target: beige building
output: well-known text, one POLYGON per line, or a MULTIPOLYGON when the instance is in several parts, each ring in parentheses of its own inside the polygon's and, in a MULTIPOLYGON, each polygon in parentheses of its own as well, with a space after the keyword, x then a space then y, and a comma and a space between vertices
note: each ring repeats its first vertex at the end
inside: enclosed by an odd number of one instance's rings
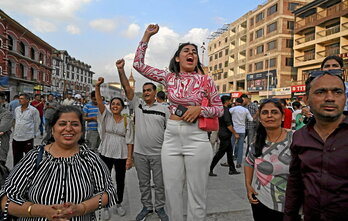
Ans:
POLYGON ((294 53, 294 65, 297 69, 297 78, 298 84, 304 84, 304 82, 308 77, 308 72, 315 70, 320 69, 320 64, 326 56, 333 55, 337 55, 342 57, 347 64, 348 62, 348 0, 316 0, 294 11, 295 17, 294 53))
POLYGON ((227 31, 220 33, 213 38, 209 43, 208 53, 209 57, 209 69, 219 88, 220 93, 229 93, 238 91, 245 92, 253 95, 253 99, 258 99, 261 91, 261 96, 266 97, 268 94, 263 92, 275 88, 286 87, 291 85, 291 81, 296 78, 296 72, 293 66, 293 38, 294 18, 292 11, 311 0, 269 0, 264 4, 259 6, 254 10, 248 12, 238 19, 230 24, 227 31), (228 43, 228 51, 226 44, 228 43), (267 78, 269 82, 267 85, 267 78))

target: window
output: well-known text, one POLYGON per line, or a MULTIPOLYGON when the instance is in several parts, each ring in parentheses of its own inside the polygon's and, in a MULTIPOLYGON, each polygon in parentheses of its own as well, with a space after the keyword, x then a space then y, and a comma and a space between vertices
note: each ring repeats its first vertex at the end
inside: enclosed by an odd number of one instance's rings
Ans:
POLYGON ((249 38, 250 36, 250 41, 253 41, 253 33, 250 33, 249 38))
POLYGON ((35 60, 35 52, 34 48, 31 48, 30 52, 30 56, 32 60, 35 60))
POLYGON ((215 65, 214 68, 214 70, 217 70, 217 65, 215 65))
POLYGON ((216 53, 214 57, 216 60, 218 58, 218 54, 216 53))
POLYGON ((264 18, 264 14, 265 13, 261 12, 260 13, 256 15, 256 23, 260 21, 264 18))
POLYGON ((250 57, 253 56, 253 49, 249 49, 249 55, 250 57))
POLYGON ((228 39, 226 36, 225 41, 226 44, 228 40, 228 39))
POLYGON ((220 89, 219 85, 216 86, 218 92, 220 89))
POLYGON ((222 69, 222 63, 219 63, 219 69, 222 69))
POLYGON ((37 74, 34 68, 31 68, 30 73, 31 71, 31 79, 33 80, 37 80, 37 74))
POLYGON ((59 68, 56 68, 56 75, 59 76, 59 68))
POLYGON ((288 6, 288 10, 290 11, 294 11, 299 4, 300 3, 289 2, 288 6))
POLYGON ((1 38, 0 40, 0 48, 2 48, 3 44, 3 42, 1 38))
POLYGON ((252 64, 249 64, 249 70, 247 71, 252 72, 252 64))
POLYGON ((13 45, 14 47, 14 42, 13 38, 9 35, 8 36, 8 49, 10 50, 14 50, 13 45))
POLYGON ((228 67, 228 61, 225 61, 225 63, 224 67, 228 67))
POLYGON ((268 42, 267 45, 268 50, 271 50, 276 48, 277 47, 276 43, 277 43, 275 39, 274 41, 268 42))
POLYGON ((293 48, 293 39, 286 39, 286 48, 293 48))
POLYGON ((226 92, 226 84, 224 84, 223 87, 223 91, 221 92, 226 92))
POLYGON ((42 64, 43 64, 43 54, 41 52, 39 55, 39 63, 42 64))
POLYGON ((229 49, 225 49, 225 55, 227 56, 229 52, 229 49))
POLYGON ((261 46, 258 46, 256 50, 256 54, 260 54, 264 52, 264 45, 259 45, 261 46))
POLYGON ((20 42, 19 47, 19 53, 24 56, 25 56, 25 44, 22 42, 20 42))
POLYGON ((294 21, 287 21, 287 29, 294 30, 294 21))
POLYGON ((287 57, 285 62, 286 64, 286 66, 293 66, 293 59, 291 57, 287 57))
POLYGON ((228 77, 228 73, 226 72, 224 72, 224 78, 227 78, 228 77))
POLYGON ((222 56, 222 51, 220 51, 219 54, 219 58, 223 57, 222 56))
POLYGON ((222 79, 221 78, 221 73, 218 73, 218 80, 222 79))
POLYGON ((255 63, 255 70, 259 70, 263 69, 263 61, 255 63))
POLYGON ((267 12, 268 16, 274 14, 276 11, 277 13, 277 4, 274 5, 267 9, 269 10, 267 12))
POLYGON ((256 38, 259 38, 263 36, 263 28, 258 30, 257 29, 255 36, 256 34, 256 38))
POLYGON ((209 70, 212 71, 212 67, 209 67, 209 70))
POLYGON ((275 22, 267 26, 267 33, 270 33, 276 30, 277 30, 277 22, 275 22))
POLYGON ((25 79, 26 79, 25 68, 23 64, 20 64, 19 66, 20 78, 25 79))
POLYGON ((275 67, 276 65, 276 58, 273 58, 268 61, 269 63, 269 67, 272 68, 270 67, 275 67))
POLYGON ((210 56, 209 59, 211 62, 213 60, 213 56, 210 56))
POLYGON ((250 18, 249 22, 250 20, 250 26, 253 26, 254 24, 254 17, 252 18, 250 18))

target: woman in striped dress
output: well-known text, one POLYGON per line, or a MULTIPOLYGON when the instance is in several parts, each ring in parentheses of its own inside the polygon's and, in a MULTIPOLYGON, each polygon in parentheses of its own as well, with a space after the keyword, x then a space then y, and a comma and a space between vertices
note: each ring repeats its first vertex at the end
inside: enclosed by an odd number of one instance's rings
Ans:
POLYGON ((50 123, 52 127, 52 137, 47 145, 35 148, 26 155, 12 170, 0 192, 1 200, 1 208, 4 212, 17 217, 19 221, 64 220, 79 221, 92 220, 96 220, 94 211, 103 207, 110 207, 116 204, 116 191, 112 183, 109 170, 101 159, 85 145, 83 137, 85 130, 82 112, 78 108, 71 106, 60 106, 55 113, 53 118, 50 123))

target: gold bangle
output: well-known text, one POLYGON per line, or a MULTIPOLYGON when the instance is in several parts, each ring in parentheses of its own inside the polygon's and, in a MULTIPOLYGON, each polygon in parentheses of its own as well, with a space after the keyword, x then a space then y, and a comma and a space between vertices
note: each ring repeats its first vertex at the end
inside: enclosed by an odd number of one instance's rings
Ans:
POLYGON ((84 208, 84 210, 82 214, 83 215, 87 214, 86 213, 87 207, 85 203, 86 202, 81 202, 81 204, 84 208))
POLYGON ((32 211, 32 206, 35 204, 31 204, 28 208, 27 210, 30 218, 31 216, 32 218, 31 209, 32 211))

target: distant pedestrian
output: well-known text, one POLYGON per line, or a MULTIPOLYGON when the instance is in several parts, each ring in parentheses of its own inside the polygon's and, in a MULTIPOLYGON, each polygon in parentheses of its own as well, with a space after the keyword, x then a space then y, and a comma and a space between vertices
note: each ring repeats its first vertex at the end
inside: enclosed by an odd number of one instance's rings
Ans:
POLYGON ((90 97, 91 97, 91 101, 84 105, 83 109, 85 122, 86 120, 87 122, 87 127, 86 140, 87 138, 89 148, 96 153, 98 152, 98 148, 100 143, 100 137, 98 131, 98 127, 97 116, 99 111, 95 94, 95 91, 92 91, 90 97))
POLYGON ((82 96, 79 94, 75 94, 74 99, 75 97, 75 100, 72 104, 72 105, 77 107, 81 109, 79 110, 82 110, 84 105, 82 96))
POLYGON ((41 121, 39 111, 34 107, 29 104, 29 94, 20 94, 19 99, 21 106, 18 106, 15 110, 15 125, 14 129, 12 146, 13 154, 13 165, 15 166, 23 157, 24 153, 29 152, 33 148, 34 142, 34 138, 38 135, 39 131, 39 126, 41 121))
POLYGON ((72 93, 73 92, 69 91, 67 92, 67 96, 63 101, 62 105, 72 105, 75 101, 73 97, 72 98, 72 93))
POLYGON ((243 94, 240 96, 243 100, 243 107, 247 108, 250 114, 253 118, 253 120, 251 121, 246 120, 246 128, 247 146, 245 155, 247 156, 248 153, 250 149, 251 144, 254 142, 256 126, 257 124, 256 119, 257 121, 257 116, 256 114, 258 109, 258 105, 256 103, 252 102, 251 101, 250 96, 247 95, 247 94, 243 94))
POLYGON ((239 135, 234 129, 232 123, 231 115, 229 111, 229 107, 231 102, 231 97, 229 96, 222 96, 221 99, 222 103, 224 107, 224 115, 221 117, 219 117, 219 130, 218 135, 220 142, 220 146, 211 163, 210 168, 209 176, 217 176, 217 174, 213 173, 213 170, 216 165, 219 161, 225 154, 225 152, 227 156, 227 160, 229 168, 229 175, 240 174, 241 173, 236 170, 233 160, 232 149, 233 149, 232 145, 231 140, 232 135, 234 135, 236 139, 239 139, 239 135))
POLYGON ((13 98, 13 99, 9 104, 9 108, 10 112, 14 115, 13 116, 15 115, 15 111, 16 107, 20 106, 19 99, 19 95, 15 95, 13 98))
POLYGON ((10 141, 11 128, 13 124, 14 118, 11 112, 2 106, 2 105, 5 101, 5 94, 1 92, 0 95, 0 163, 4 166, 5 166, 7 159, 9 149, 10 141))
POLYGON ((232 144, 234 147, 234 155, 237 159, 237 163, 236 168, 240 168, 243 160, 244 145, 244 141, 246 129, 246 121, 252 121, 254 120, 249 111, 249 110, 242 106, 243 102, 243 98, 237 98, 235 104, 236 102, 236 106, 229 109, 230 114, 231 112, 233 126, 235 131, 238 133, 239 137, 238 140, 235 135, 232 135, 232 144))
POLYGON ((55 101, 54 98, 53 94, 49 94, 47 98, 47 102, 45 104, 44 111, 45 123, 45 127, 46 135, 45 140, 46 142, 48 137, 47 135, 51 136, 51 130, 50 123, 49 123, 52 119, 55 111, 56 111, 59 105, 58 102, 55 101))
POLYGON ((301 103, 298 101, 294 101, 292 104, 293 109, 292 116, 292 128, 295 129, 296 129, 297 125, 296 127, 296 123, 297 115, 301 113, 302 111, 301 107, 302 107, 301 103))
POLYGON ((285 99, 281 99, 278 101, 280 101, 283 107, 284 111, 283 128, 290 129, 292 129, 292 111, 289 109, 288 109, 286 100, 285 99))
POLYGON ((43 120, 44 111, 45 101, 43 100, 42 99, 40 94, 35 94, 34 99, 31 103, 31 105, 35 107, 39 112, 40 116, 40 127, 39 125, 40 135, 42 139, 44 128, 44 118, 43 120))

